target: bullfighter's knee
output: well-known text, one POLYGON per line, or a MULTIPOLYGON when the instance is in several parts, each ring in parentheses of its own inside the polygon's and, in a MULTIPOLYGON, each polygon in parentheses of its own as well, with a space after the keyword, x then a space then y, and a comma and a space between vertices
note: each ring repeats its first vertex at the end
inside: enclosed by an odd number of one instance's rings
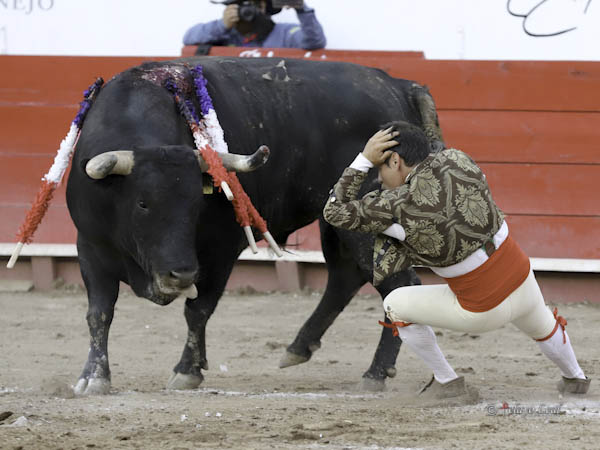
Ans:
POLYGON ((410 296, 407 289, 403 288, 397 288, 384 298, 383 306, 385 313, 391 322, 409 322, 408 318, 409 304, 410 296))

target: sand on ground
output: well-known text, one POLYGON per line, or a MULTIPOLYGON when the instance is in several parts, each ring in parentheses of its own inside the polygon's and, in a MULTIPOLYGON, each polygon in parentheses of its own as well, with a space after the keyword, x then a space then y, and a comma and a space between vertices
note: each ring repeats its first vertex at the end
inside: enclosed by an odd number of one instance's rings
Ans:
POLYGON ((316 448, 342 449, 413 448, 504 449, 595 449, 600 447, 600 353, 600 304, 559 305, 582 367, 594 381, 586 398, 560 397, 554 388, 560 372, 540 354, 536 344, 511 326, 478 336, 436 329, 441 347, 454 367, 481 394, 477 404, 448 406, 423 403, 414 393, 431 377, 430 371, 404 346, 397 360, 398 376, 388 380, 386 392, 366 392, 358 389, 362 374, 368 367, 380 335, 381 301, 374 297, 356 297, 323 337, 322 347, 307 364, 279 370, 279 359, 321 297, 316 293, 290 294, 278 292, 266 294, 227 293, 222 299, 207 329, 207 353, 210 367, 200 388, 192 391, 168 391, 163 388, 181 354, 187 330, 180 301, 163 308, 127 293, 120 295, 108 344, 113 384, 109 396, 73 397, 71 389, 85 363, 88 347, 88 332, 85 317, 88 301, 84 292, 63 290, 48 292, 0 293, 0 449, 75 449, 98 448, 184 449, 204 448, 277 449, 316 448))

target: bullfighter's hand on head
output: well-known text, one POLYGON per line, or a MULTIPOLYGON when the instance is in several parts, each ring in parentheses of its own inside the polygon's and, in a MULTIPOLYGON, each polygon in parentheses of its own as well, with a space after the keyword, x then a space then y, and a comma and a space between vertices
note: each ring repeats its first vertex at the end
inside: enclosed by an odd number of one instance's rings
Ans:
POLYGON ((392 152, 389 149, 399 144, 392 138, 395 138, 400 132, 392 132, 391 126, 390 128, 376 132, 367 142, 362 153, 375 167, 378 167, 388 159, 392 152))

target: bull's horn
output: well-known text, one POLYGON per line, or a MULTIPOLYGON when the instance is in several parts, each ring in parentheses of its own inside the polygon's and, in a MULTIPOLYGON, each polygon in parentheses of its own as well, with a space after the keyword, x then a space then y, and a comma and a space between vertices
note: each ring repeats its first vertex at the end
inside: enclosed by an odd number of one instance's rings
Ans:
POLYGON ((112 174, 123 175, 129 175, 131 172, 134 165, 134 155, 132 150, 119 150, 117 151, 111 151, 100 154, 91 159, 86 165, 86 172, 91 179, 102 179, 112 174))
MULTIPOLYGON (((250 172, 256 170, 267 162, 270 152, 269 148, 262 144, 254 154, 250 155, 242 155, 226 153, 217 153, 221 159, 226 170, 236 172, 250 172)), ((196 150, 196 154, 201 168, 204 173, 208 170, 208 165, 201 156, 200 152, 196 150)))

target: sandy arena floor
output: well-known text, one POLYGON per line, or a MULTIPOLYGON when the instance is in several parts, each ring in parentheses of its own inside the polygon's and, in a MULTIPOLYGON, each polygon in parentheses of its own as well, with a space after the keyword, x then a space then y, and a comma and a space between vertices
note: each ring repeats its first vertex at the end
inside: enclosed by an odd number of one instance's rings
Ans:
POLYGON ((481 393, 479 404, 448 407, 423 404, 414 394, 431 373, 404 347, 397 362, 398 376, 388 381, 386 393, 361 392, 356 387, 369 364, 381 330, 377 323, 382 317, 379 300, 373 297, 357 297, 324 336, 321 348, 306 365, 278 370, 278 360, 320 298, 317 294, 291 295, 276 293, 265 295, 226 294, 208 325, 208 356, 210 369, 201 388, 191 392, 163 390, 182 349, 186 332, 181 302, 163 308, 126 294, 118 302, 109 345, 113 383, 111 395, 74 399, 70 389, 83 367, 89 345, 86 319, 87 297, 81 292, 54 291, 50 293, 0 293, 0 449, 56 449, 117 448, 168 449, 217 448, 263 449, 322 448, 337 449, 422 448, 492 449, 507 448, 530 449, 598 449, 600 440, 600 305, 580 304, 561 306, 560 311, 569 321, 568 330, 583 368, 593 380, 590 394, 582 399, 560 398, 554 388, 560 373, 539 352, 536 345, 511 326, 480 336, 438 330, 440 345, 453 365, 481 393), (499 409, 504 401, 510 409, 499 409))

